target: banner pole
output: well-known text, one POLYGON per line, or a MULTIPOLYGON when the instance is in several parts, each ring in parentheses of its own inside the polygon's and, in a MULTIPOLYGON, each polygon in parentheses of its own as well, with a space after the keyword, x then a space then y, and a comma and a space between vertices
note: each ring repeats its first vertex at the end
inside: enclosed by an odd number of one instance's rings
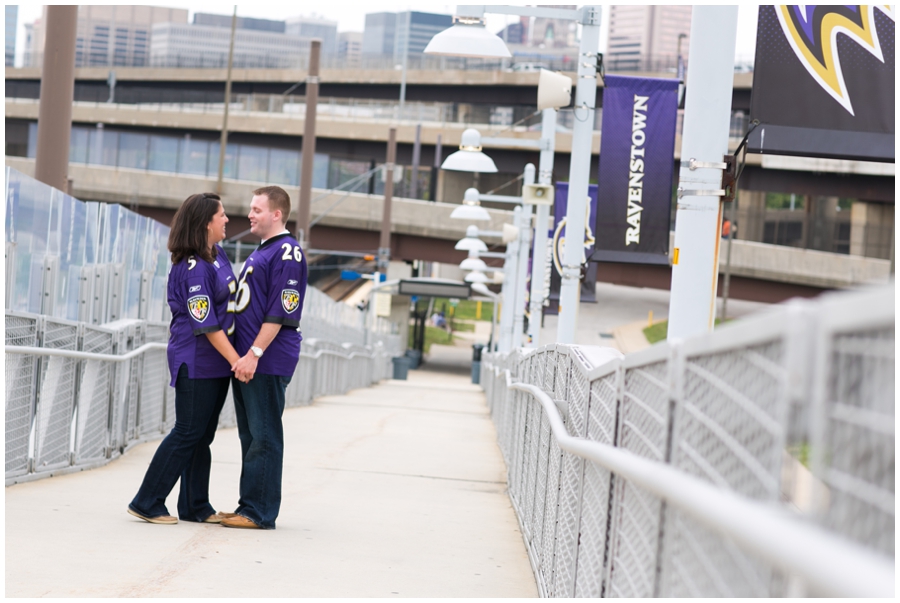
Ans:
MULTIPOLYGON (((547 272, 546 267, 548 259, 547 248, 550 205, 538 205, 536 209, 535 231, 532 258, 531 285, 529 311, 530 315, 528 328, 527 347, 540 347, 540 334, 545 296, 545 292, 549 290, 549 282, 544 283, 547 272)), ((557 110, 552 107, 542 110, 541 147, 538 174, 538 184, 552 184, 553 167, 554 163, 557 110)))
MULTIPOLYGON (((507 244, 503 272, 504 276, 501 291, 503 304, 501 310, 500 321, 499 352, 504 353, 511 351, 517 285, 516 281, 518 261, 519 237, 507 244)), ((514 209, 514 225, 518 228, 522 228, 521 220, 522 208, 517 205, 514 209)))
POLYGON ((711 331, 714 324, 718 278, 719 249, 722 214, 722 170, 707 164, 721 162, 728 151, 728 138, 734 73, 733 68, 738 10, 737 6, 700 6, 693 8, 689 54, 690 62, 687 74, 685 108, 674 244, 676 263, 673 259, 667 340, 680 339, 711 331))
POLYGON ((597 54, 599 46, 600 26, 600 6, 584 6, 581 15, 582 33, 579 48, 576 94, 573 109, 575 120, 572 136, 566 223, 566 237, 560 287, 560 308, 557 332, 557 343, 575 343, 575 334, 581 290, 580 267, 584 260, 584 249, 583 242, 585 229, 590 169, 592 154, 595 106, 597 93, 596 74, 597 54))
MULTIPOLYGON (((512 348, 521 347, 523 337, 525 304, 527 289, 526 285, 528 272, 528 256, 531 248, 530 244, 532 223, 532 204, 523 204, 520 218, 518 259, 516 280, 514 317, 512 335, 512 348)), ((529 162, 525 167, 523 178, 523 185, 534 184, 535 180, 535 166, 529 162)))

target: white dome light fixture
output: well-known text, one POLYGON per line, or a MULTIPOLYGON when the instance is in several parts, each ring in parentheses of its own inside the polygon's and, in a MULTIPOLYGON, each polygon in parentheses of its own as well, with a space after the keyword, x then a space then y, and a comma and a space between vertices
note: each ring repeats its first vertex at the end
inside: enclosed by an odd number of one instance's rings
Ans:
POLYGON ((483 19, 472 17, 457 17, 454 26, 440 32, 433 37, 424 50, 425 54, 448 56, 492 58, 511 58, 511 54, 506 45, 500 37, 487 31, 483 19))
POLYGON ((464 282, 475 283, 487 283, 492 281, 481 271, 472 271, 464 277, 464 282))
POLYGON ((468 128, 462 133, 459 151, 453 153, 447 157, 441 165, 441 169, 456 171, 487 173, 494 173, 498 171, 493 160, 482 152, 481 139, 480 133, 476 129, 468 128))
POLYGON ((483 272, 487 270, 487 266, 485 262, 479 258, 477 250, 470 250, 467 258, 460 263, 459 268, 463 270, 475 270, 483 272))
POLYGON ((487 210, 480 206, 479 194, 476 188, 468 188, 465 192, 463 201, 461 205, 453 210, 450 217, 454 219, 460 219, 472 221, 488 221, 491 219, 487 210))
POLYGON ((476 292, 485 296, 497 299, 498 295, 490 291, 485 284, 481 283, 473 283, 471 289, 476 292))
POLYGON ((486 244, 478 238, 478 230, 477 226, 471 225, 467 228, 466 237, 457 242, 455 246, 456 250, 484 252, 488 251, 486 244))

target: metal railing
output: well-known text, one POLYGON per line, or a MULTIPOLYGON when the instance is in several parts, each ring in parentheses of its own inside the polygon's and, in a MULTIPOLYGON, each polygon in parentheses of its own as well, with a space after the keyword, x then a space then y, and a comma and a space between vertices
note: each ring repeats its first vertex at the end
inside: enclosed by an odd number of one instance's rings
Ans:
MULTIPOLYGON (((122 320, 100 326, 34 314, 7 311, 5 326, 6 485, 107 464, 135 444, 164 436, 175 425, 174 388, 170 388, 166 354, 168 324, 138 320, 122 320)), ((286 392, 286 407, 306 405, 318 396, 343 393, 391 377, 391 358, 402 353, 399 336, 390 334, 390 325, 382 320, 368 334, 370 346, 359 345, 365 338, 360 310, 332 301, 324 294, 310 287, 301 328, 306 335, 296 371, 286 392)), ((220 416, 219 426, 235 426, 231 392, 220 416)))
POLYGON ((626 357, 609 348, 559 345, 483 356, 481 377, 507 466, 510 496, 517 513, 542 596, 892 596, 894 591, 894 285, 868 291, 825 295, 817 301, 795 301, 690 340, 660 344, 626 357))
MULTIPOLYGON (((414 52, 408 55, 408 70, 444 71, 451 70, 480 71, 518 71, 533 72, 540 68, 574 73, 577 60, 577 47, 548 50, 538 47, 522 47, 517 45, 510 60, 437 56, 414 52)), ((97 54, 85 53, 76 59, 76 68, 104 67, 124 69, 129 68, 167 68, 226 69, 228 61, 228 52, 214 52, 174 53, 136 56, 128 62, 104 53, 97 54)), ((607 72, 650 72, 675 74, 677 70, 677 57, 671 54, 659 54, 624 56, 606 53, 604 65, 607 72)), ((310 56, 305 51, 297 53, 259 53, 235 52, 233 67, 237 69, 292 69, 307 70, 310 56)), ((340 55, 335 53, 320 56, 321 70, 361 69, 366 70, 397 70, 402 62, 401 58, 388 55, 373 54, 340 55)), ((26 51, 23 60, 24 67, 41 67, 44 53, 26 51)), ((752 71, 753 57, 736 57, 735 73, 752 71)))

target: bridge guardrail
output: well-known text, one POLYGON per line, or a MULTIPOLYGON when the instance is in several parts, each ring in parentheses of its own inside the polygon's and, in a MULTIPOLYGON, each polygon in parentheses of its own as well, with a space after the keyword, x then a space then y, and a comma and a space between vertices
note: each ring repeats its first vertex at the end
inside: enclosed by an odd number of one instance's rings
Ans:
MULTIPOLYGON (((5 468, 7 485, 57 474, 87 469, 106 464, 136 444, 165 436, 174 424, 174 389, 169 386, 166 352, 168 324, 136 320, 126 320, 99 326, 21 312, 6 312, 5 468)), ((368 347, 350 343, 344 344, 309 338, 304 341, 297 369, 285 395, 287 408, 309 404, 318 396, 344 393, 350 389, 367 386, 391 376, 391 357, 400 353, 398 337, 375 333, 376 342, 368 347)), ((235 426, 233 402, 230 392, 218 424, 222 427, 235 426)))
POLYGON ((482 379, 509 472, 509 493, 517 512, 542 596, 892 596, 894 580, 894 286, 867 291, 826 295, 813 302, 794 301, 700 337, 659 345, 625 357, 607 348, 558 345, 483 356, 482 379))

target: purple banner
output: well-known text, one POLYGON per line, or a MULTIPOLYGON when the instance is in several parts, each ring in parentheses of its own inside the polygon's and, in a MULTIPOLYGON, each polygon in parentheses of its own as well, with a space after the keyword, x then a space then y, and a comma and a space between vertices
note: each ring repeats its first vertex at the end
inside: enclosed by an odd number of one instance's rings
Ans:
POLYGON ((595 226, 596 243, 590 260, 597 261, 655 264, 668 264, 670 216, 673 195, 674 151, 677 110, 678 80, 606 75, 604 88, 598 187, 598 203, 595 226))

